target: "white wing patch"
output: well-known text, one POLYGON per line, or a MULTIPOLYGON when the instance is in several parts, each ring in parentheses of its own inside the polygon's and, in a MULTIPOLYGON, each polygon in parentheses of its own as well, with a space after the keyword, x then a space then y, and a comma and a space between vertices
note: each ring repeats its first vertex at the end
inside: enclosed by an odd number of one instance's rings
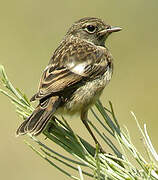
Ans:
POLYGON ((87 62, 79 63, 77 64, 73 62, 72 62, 68 64, 69 69, 76 74, 80 75, 84 75, 85 68, 87 64, 87 62))

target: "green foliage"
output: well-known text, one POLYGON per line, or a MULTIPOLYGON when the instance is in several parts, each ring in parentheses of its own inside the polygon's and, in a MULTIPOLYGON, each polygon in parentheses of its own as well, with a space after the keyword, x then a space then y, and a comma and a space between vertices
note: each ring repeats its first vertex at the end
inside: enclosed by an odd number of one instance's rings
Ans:
MULTIPOLYGON (((43 134, 53 142, 62 147, 66 151, 72 155, 73 159, 66 157, 47 146, 36 138, 29 134, 27 135, 32 139, 32 143, 36 143, 38 148, 36 148, 31 144, 25 141, 28 146, 42 158, 48 162, 51 165, 55 167, 67 176, 73 179, 78 180, 82 180, 87 178, 83 176, 88 176, 93 179, 102 180, 106 179, 117 180, 130 180, 149 179, 153 180, 158 179, 158 165, 157 167, 158 156, 151 142, 146 129, 146 125, 144 125, 144 132, 141 128, 133 112, 131 113, 136 121, 139 130, 145 143, 145 148, 148 153, 149 159, 148 163, 141 154, 136 148, 132 142, 129 133, 127 129, 122 129, 119 124, 114 112, 113 107, 111 102, 109 103, 110 109, 104 108, 99 100, 96 104, 96 109, 91 109, 91 112, 96 120, 104 130, 106 132, 101 133, 95 125, 89 120, 89 123, 106 145, 110 147, 114 155, 98 153, 98 147, 94 147, 87 142, 73 131, 63 116, 61 121, 55 117, 50 121, 47 127, 44 131, 43 134), (79 177, 75 177, 55 164, 54 161, 57 161, 70 168, 74 170, 79 172, 79 177), (137 165, 135 167, 132 162, 133 162, 137 165), (117 147, 113 142, 117 143, 117 147), (97 115, 99 112, 100 116, 97 115), (86 172, 84 169, 86 167, 86 172), (87 170, 88 166, 89 170, 87 170)), ((16 107, 17 112, 24 120, 28 117, 34 109, 25 95, 18 90, 14 88, 10 81, 9 81, 4 69, 3 66, 0 66, 0 75, 2 83, 6 89, 0 89, 1 93, 7 96, 16 107)))

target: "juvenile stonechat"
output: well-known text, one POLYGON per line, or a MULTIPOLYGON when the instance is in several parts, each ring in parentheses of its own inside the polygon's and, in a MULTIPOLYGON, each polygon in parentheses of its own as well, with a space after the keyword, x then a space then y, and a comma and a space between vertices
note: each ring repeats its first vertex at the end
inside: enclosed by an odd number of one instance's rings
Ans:
POLYGON ((78 114, 80 115, 82 121, 86 127, 96 143, 99 144, 96 138, 92 132, 87 122, 87 118, 88 110, 98 99, 102 93, 105 87, 111 79, 113 71, 113 58, 105 44, 105 42, 109 35, 122 29, 119 27, 114 27, 107 24, 102 20, 97 18, 90 17, 86 17, 81 19, 77 21, 71 26, 63 39, 58 47, 55 51, 48 65, 45 69, 40 80, 39 90, 31 99, 31 101, 38 100, 39 104, 35 109, 28 119, 25 120, 16 131, 16 135, 23 135, 27 133, 31 133, 34 137, 35 136, 41 133, 46 126, 51 117, 57 114, 67 114, 71 115, 78 114))

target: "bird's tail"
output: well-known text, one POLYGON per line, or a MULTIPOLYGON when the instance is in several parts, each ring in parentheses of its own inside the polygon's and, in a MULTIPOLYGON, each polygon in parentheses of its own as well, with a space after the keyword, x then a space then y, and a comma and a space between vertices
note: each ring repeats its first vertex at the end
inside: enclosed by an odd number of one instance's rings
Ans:
POLYGON ((52 116, 54 112, 55 112, 59 105, 61 100, 60 99, 58 96, 52 96, 41 103, 39 104, 30 116, 30 117, 23 122, 19 127, 16 132, 17 136, 27 134, 25 133, 30 133, 34 136, 36 136, 42 132, 42 131, 45 127, 49 120, 52 116))

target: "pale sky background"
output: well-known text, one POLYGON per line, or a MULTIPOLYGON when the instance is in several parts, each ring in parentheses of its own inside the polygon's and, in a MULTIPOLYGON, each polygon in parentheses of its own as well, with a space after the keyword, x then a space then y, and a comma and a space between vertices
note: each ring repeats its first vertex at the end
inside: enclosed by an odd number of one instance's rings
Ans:
MULTIPOLYGON (((158 109, 158 35, 158 0, 152 0, 148 1, 142 0, 108 0, 100 0, 96 1, 88 0, 80 0, 76 1, 72 0, 63 1, 51 0, 16 0, 12 1, 6 0, 1 0, 0 11, 0 63, 4 65, 8 75, 13 84, 24 92, 29 98, 36 92, 40 76, 43 70, 47 65, 52 53, 57 47, 68 29, 73 22, 81 18, 88 16, 99 17, 103 19, 108 23, 115 26, 119 26, 123 28, 121 32, 115 33, 108 39, 107 44, 114 58, 115 71, 112 80, 104 91, 101 101, 106 106, 108 106, 108 100, 112 101, 121 126, 127 126, 133 141, 136 145, 139 151, 144 151, 142 144, 140 135, 136 127, 136 124, 130 113, 131 110, 134 111, 141 125, 147 123, 148 132, 158 152, 157 136, 158 118, 157 119, 158 109)), ((27 180, 60 179, 64 180, 68 179, 56 169, 49 165, 33 152, 24 144, 23 139, 30 140, 26 137, 15 138, 15 132, 21 121, 15 112, 14 106, 10 103, 6 97, 0 94, 0 110, 1 114, 0 139, 1 144, 0 153, 0 173, 1 179, 10 180, 27 180)), ((79 119, 75 118, 68 122, 76 132, 93 144, 93 141, 79 119)), ((53 149, 65 154, 61 148, 54 144, 50 143, 50 145, 53 149)), ((44 135, 40 135, 40 139, 44 140, 44 135)), ((89 179, 85 176, 85 180, 89 179)))

